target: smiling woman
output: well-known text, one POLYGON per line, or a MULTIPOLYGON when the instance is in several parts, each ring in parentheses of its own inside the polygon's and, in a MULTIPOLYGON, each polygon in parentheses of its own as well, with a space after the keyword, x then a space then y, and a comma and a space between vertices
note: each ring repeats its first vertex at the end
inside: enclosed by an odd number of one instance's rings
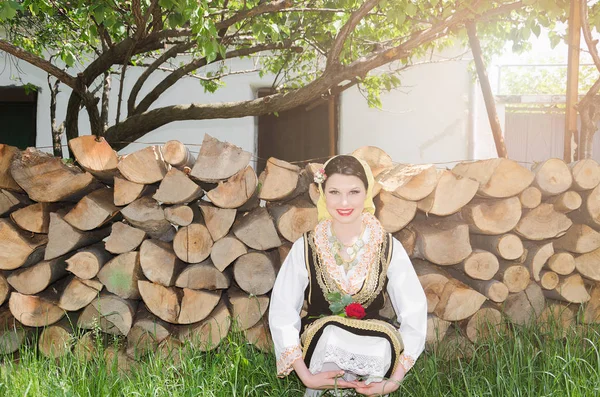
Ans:
POLYGON ((269 320, 277 357, 278 376, 284 376, 294 370, 307 388, 305 396, 320 396, 324 389, 351 388, 362 394, 387 394, 395 391, 424 348, 427 316, 425 295, 410 261, 401 244, 385 231, 374 215, 375 209, 372 198, 373 177, 367 164, 352 156, 336 156, 325 164, 325 168, 316 175, 320 196, 318 203, 319 224, 314 229, 295 242, 279 273, 272 293, 269 320), (386 299, 390 299, 401 324, 398 330, 378 314, 386 299), (306 305, 307 314, 301 318, 302 304, 306 305))

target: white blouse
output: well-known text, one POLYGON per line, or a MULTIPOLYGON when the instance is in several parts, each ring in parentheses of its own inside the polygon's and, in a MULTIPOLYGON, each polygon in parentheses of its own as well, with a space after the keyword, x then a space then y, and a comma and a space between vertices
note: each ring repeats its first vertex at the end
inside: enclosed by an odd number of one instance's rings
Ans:
MULTIPOLYGON (((300 338, 301 319, 300 314, 309 280, 304 257, 304 239, 300 238, 293 245, 278 274, 271 296, 269 315, 269 323, 277 360, 277 376, 287 375, 293 370, 292 363, 302 357, 300 338)), ((427 305, 425 295, 408 255, 399 241, 393 237, 393 251, 387 273, 388 280, 387 291, 401 327, 399 329, 405 349, 399 359, 407 372, 424 350, 427 324, 427 305)), ((327 326, 318 341, 308 369, 313 373, 320 372, 323 362, 334 362, 344 369, 359 375, 383 376, 391 364, 391 348, 387 340, 379 337, 359 336, 334 326, 327 326)), ((352 278, 354 267, 343 276, 352 278)))

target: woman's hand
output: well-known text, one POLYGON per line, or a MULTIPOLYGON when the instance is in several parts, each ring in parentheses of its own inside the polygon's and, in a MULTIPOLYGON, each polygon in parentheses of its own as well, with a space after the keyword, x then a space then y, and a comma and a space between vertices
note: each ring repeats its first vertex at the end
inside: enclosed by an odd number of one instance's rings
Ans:
POLYGON ((381 396, 389 394, 395 391, 399 388, 399 382, 392 380, 384 380, 380 382, 373 382, 367 385, 365 382, 360 382, 356 385, 355 390, 359 393, 368 396, 381 396))
POLYGON ((359 382, 353 382, 342 379, 344 372, 342 369, 337 371, 327 371, 314 374, 311 374, 302 380, 304 384, 307 388, 321 390, 337 388, 343 389, 344 388, 354 388, 359 382))

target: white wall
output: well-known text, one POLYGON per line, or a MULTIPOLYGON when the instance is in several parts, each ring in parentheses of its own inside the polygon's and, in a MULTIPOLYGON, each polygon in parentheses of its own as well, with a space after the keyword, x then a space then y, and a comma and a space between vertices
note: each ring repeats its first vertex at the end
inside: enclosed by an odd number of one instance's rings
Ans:
MULTIPOLYGON (((395 161, 409 163, 442 163, 470 159, 475 154, 474 149, 472 121, 470 117, 470 98, 473 93, 471 78, 467 70, 468 61, 449 61, 418 66, 406 71, 402 78, 402 88, 382 96, 383 110, 368 108, 366 101, 356 88, 342 93, 340 112, 340 136, 339 149, 341 153, 348 153, 363 145, 378 146, 387 151, 395 161)), ((221 140, 229 141, 255 154, 256 124, 254 116, 237 119, 225 119, 177 122, 166 125, 142 137, 139 141, 149 143, 164 142, 171 139, 177 139, 187 144, 200 145, 205 132, 221 140)), ((180 81, 161 96, 152 108, 173 104, 217 102, 243 100, 255 98, 257 88, 270 86, 272 79, 262 80, 255 74, 228 76, 226 85, 213 94, 205 93, 197 80, 191 79, 180 81)), ((45 73, 21 61, 22 80, 42 87, 38 99, 37 146, 51 152, 51 141, 49 109, 50 96, 45 73)), ((59 123, 64 119, 70 90, 63 86, 58 99, 57 119, 59 123)), ((0 59, 0 86, 16 84, 10 80, 11 71, 5 68, 6 55, 0 59)), ((141 70, 129 68, 125 86, 125 98, 141 70)), ((157 72, 148 80, 138 98, 142 98, 146 92, 160 81, 162 72, 157 72)), ((80 133, 90 133, 86 112, 81 111, 80 116, 80 133)), ((118 90, 118 78, 114 76, 111 103, 115 104, 118 90)), ((244 60, 235 69, 251 69, 255 66, 251 60, 244 60)), ((132 144, 120 152, 127 153, 138 149, 145 144, 132 144)), ((109 117, 113 120, 117 111, 113 108, 109 117)), ((192 151, 197 151, 199 146, 189 146, 192 151)))

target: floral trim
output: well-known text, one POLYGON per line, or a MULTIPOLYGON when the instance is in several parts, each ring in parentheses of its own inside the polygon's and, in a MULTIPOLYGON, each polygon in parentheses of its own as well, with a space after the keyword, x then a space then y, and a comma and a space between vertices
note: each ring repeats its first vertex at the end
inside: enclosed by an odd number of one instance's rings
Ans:
POLYGON ((335 258, 330 246, 329 237, 332 222, 330 218, 320 223, 315 227, 314 234, 314 241, 319 257, 321 263, 329 275, 343 292, 353 295, 357 293, 363 285, 371 264, 380 258, 380 251, 384 236, 384 232, 378 220, 371 214, 365 213, 362 220, 365 227, 365 235, 368 235, 368 241, 365 245, 358 264, 353 268, 353 272, 346 282, 343 267, 337 265, 335 258))
POLYGON ((299 344, 288 348, 283 351, 276 363, 277 367, 277 377, 283 377, 289 375, 293 370, 292 364, 298 359, 302 359, 302 350, 299 344))
POLYGON ((401 354, 399 358, 399 362, 403 367, 405 371, 405 373, 409 371, 414 365, 415 363, 415 359, 408 355, 403 353, 404 354, 401 354))
POLYGON ((322 184, 327 178, 327 176, 324 169, 322 168, 321 168, 314 173, 314 182, 320 184, 322 184))

